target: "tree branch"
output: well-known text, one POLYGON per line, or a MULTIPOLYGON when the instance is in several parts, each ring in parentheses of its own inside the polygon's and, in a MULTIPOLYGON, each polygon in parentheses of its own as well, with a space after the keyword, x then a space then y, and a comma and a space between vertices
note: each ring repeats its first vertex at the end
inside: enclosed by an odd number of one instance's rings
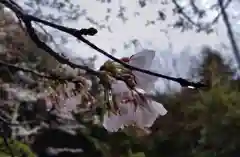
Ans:
MULTIPOLYGON (((204 23, 198 23, 192 20, 191 17, 188 16, 187 13, 186 14, 183 10, 185 9, 183 8, 178 4, 177 0, 172 0, 173 3, 176 7, 181 15, 190 23, 196 27, 201 30, 205 30, 209 29, 209 27, 216 23, 222 14, 222 12, 221 10, 218 14, 211 22, 203 24, 204 23)), ((227 1, 225 5, 222 7, 225 9, 228 7, 231 1, 232 0, 228 0, 230 1, 227 1)))
MULTIPOLYGON (((219 5, 223 16, 222 17, 224 22, 227 29, 227 33, 231 44, 233 53, 235 56, 238 66, 238 67, 240 71, 240 58, 239 49, 236 42, 234 38, 234 33, 233 33, 231 25, 229 21, 227 13, 224 8, 223 4, 223 0, 218 0, 219 5)), ((228 0, 228 2, 230 2, 233 0, 228 0)))
POLYGON ((106 56, 116 62, 120 64, 129 69, 141 72, 146 74, 151 75, 169 80, 174 81, 178 83, 182 86, 184 87, 191 86, 196 88, 200 88, 205 86, 207 86, 199 82, 189 82, 188 80, 181 78, 177 78, 160 74, 147 70, 138 68, 130 65, 121 61, 98 47, 83 37, 82 35, 93 35, 97 33, 97 31, 96 30, 92 28, 88 29, 82 29, 80 30, 66 27, 52 23, 24 13, 16 7, 6 0, 1 0, 4 5, 12 10, 25 24, 28 33, 31 39, 35 42, 38 47, 48 52, 54 57, 61 63, 70 65, 71 67, 83 69, 86 70, 88 73, 99 76, 99 73, 87 67, 88 66, 77 65, 71 62, 67 59, 55 52, 46 44, 39 39, 31 23, 32 21, 41 23, 69 34, 75 37, 95 50, 106 56))
MULTIPOLYGON (((98 76, 99 74, 100 73, 96 71, 92 69, 91 69, 87 66, 82 65, 78 65, 73 63, 66 58, 60 55, 52 49, 46 44, 40 40, 35 31, 31 23, 32 20, 27 19, 34 16, 25 15, 21 9, 19 8, 21 7, 16 7, 16 2, 14 5, 10 2, 7 0, 2 0, 1 4, 2 3, 3 4, 14 12, 21 22, 22 20, 24 24, 25 24, 27 32, 30 37, 38 47, 46 51, 47 52, 62 64, 66 64, 72 67, 73 68, 77 68, 85 70, 87 73, 92 74, 98 76)), ((79 31, 82 34, 86 34, 88 33, 85 28, 85 30, 79 31)), ((52 27, 54 26, 55 25, 54 23, 52 27)), ((41 21, 44 21, 42 20, 38 19, 41 21)), ((51 24, 50 22, 47 23, 51 24)), ((64 28, 63 25, 62 28, 64 28)))

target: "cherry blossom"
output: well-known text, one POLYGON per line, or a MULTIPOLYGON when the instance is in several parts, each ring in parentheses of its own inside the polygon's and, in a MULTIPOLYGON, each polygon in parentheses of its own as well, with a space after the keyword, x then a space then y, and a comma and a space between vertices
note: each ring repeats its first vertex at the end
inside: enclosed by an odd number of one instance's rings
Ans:
MULTIPOLYGON (((154 87, 154 83, 157 81, 157 77, 141 73, 142 72, 132 71, 136 84, 134 88, 129 88, 125 81, 119 80, 115 80, 111 83, 112 93, 114 97, 116 104, 118 108, 118 112, 114 113, 111 111, 107 111, 104 116, 103 123, 104 128, 110 132, 115 132, 120 130, 127 126, 134 126, 144 130, 152 126, 157 118, 166 114, 167 110, 163 106, 162 104, 152 100, 151 98, 147 97, 148 92, 154 87)), ((140 68, 145 69, 149 69, 152 64, 152 62, 155 57, 155 52, 150 50, 144 50, 134 55, 129 58, 122 58, 122 61, 126 62, 131 65, 140 68)))

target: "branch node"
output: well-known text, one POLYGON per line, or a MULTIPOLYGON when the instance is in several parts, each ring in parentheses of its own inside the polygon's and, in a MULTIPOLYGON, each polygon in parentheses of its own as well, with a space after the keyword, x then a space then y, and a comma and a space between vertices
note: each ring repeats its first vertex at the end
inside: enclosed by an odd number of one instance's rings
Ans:
POLYGON ((76 32, 79 33, 81 35, 88 35, 93 36, 98 32, 97 29, 90 27, 92 28, 85 29, 85 28, 78 31, 76 32))

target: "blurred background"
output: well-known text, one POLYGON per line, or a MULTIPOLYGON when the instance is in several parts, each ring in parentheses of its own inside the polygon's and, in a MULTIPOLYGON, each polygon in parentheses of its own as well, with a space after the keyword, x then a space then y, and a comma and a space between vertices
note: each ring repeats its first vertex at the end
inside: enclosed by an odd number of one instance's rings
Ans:
MULTIPOLYGON (((240 54, 239 50, 240 38, 240 2, 235 0, 127 0, 19 0, 15 2, 22 7, 27 13, 48 21, 77 29, 93 27, 99 31, 96 35, 87 38, 99 47, 117 57, 131 56, 142 49, 152 49, 156 51, 159 61, 154 64, 155 68, 159 73, 176 77, 182 77, 191 80, 207 82, 212 88, 201 90, 197 90, 181 88, 178 84, 159 78, 154 89, 154 97, 168 109, 168 114, 158 119, 151 129, 152 133, 146 136, 138 134, 120 132, 109 134, 101 125, 98 114, 92 112, 88 104, 99 107, 103 103, 102 90, 96 78, 81 71, 62 64, 46 52, 38 48, 21 27, 13 12, 0 3, 0 105, 1 137, 6 136, 14 156, 63 157, 79 156, 86 157, 211 157, 238 157, 240 153, 240 79, 239 75, 240 65, 240 54), (65 76, 71 76, 82 79, 80 87, 68 82, 63 83, 59 81, 40 78, 35 75, 6 66, 6 63, 30 69, 43 74, 50 73, 65 76), (72 91, 77 88, 78 104, 71 102, 65 104, 61 102, 72 96, 72 91), (8 125, 3 121, 8 121, 15 125, 8 125)), ((34 23, 35 28, 40 38, 58 53, 65 56, 75 63, 88 66, 97 70, 108 58, 67 34, 40 24, 34 23)), ((2 137, 0 143, 0 156, 12 156, 2 137)))

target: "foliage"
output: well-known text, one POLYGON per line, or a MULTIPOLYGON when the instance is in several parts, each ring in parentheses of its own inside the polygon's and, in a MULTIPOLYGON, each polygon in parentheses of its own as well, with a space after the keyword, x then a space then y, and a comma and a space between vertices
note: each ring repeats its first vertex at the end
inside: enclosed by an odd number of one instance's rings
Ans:
POLYGON ((224 63, 222 58, 219 53, 214 53, 215 50, 207 49, 204 59, 199 69, 206 69, 205 71, 199 70, 199 74, 202 78, 207 77, 210 72, 216 74, 211 78, 211 82, 215 82, 212 86, 212 88, 205 91, 196 91, 184 90, 167 100, 165 102, 170 112, 166 118, 158 121, 168 121, 166 122, 159 122, 160 128, 161 131, 157 132, 153 139, 153 145, 154 147, 149 150, 149 156, 224 156, 234 156, 237 154, 239 145, 238 134, 239 128, 238 123, 240 117, 238 113, 240 109, 238 105, 240 101, 239 96, 239 85, 237 85, 238 80, 232 80, 231 69, 228 65, 224 63), (228 75, 230 79, 218 80, 227 75, 228 75), (211 64, 215 64, 215 69, 212 68, 211 64), (234 83, 236 88, 231 88, 234 83), (219 69, 223 70, 225 71, 216 71, 219 69), (226 73, 226 71, 231 71, 231 73, 226 73))
MULTIPOLYGON (((12 150, 14 155, 16 155, 16 157, 21 156, 25 156, 23 155, 30 157, 35 157, 35 153, 34 155, 30 149, 29 149, 28 145, 27 145, 15 140, 8 140, 8 141, 10 148, 14 148, 12 150)), ((9 152, 8 148, 4 148, 4 144, 5 146, 3 139, 4 138, 0 138, 1 152, 0 156, 5 156, 3 157, 9 156, 10 152, 9 152)))

